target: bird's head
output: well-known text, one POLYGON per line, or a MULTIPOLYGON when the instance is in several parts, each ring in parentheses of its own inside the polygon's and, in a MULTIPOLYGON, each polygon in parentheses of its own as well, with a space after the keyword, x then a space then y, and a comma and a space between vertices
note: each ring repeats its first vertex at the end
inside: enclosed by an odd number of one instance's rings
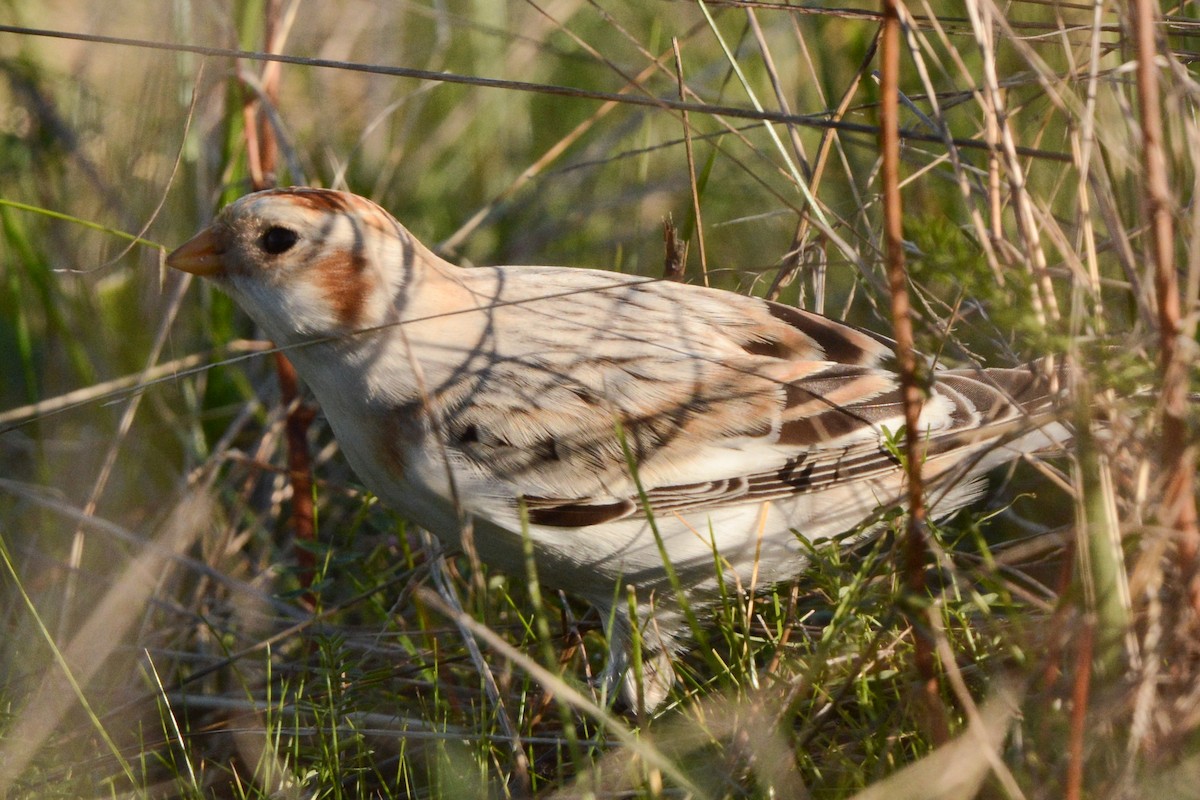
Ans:
POLYGON ((167 264, 176 269, 210 279, 227 291, 278 344, 290 344, 309 339, 344 335, 387 323, 398 312, 393 301, 413 275, 414 266, 435 258, 385 210, 369 200, 344 192, 311 188, 290 188, 261 191, 241 198, 223 209, 214 222, 168 256, 167 264))

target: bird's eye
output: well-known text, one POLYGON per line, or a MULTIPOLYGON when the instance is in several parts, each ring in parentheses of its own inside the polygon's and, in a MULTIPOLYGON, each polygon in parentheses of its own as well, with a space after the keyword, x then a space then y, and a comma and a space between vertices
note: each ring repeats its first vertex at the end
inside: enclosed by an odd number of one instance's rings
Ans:
POLYGON ((270 227, 262 236, 260 243, 263 250, 267 253, 273 255, 279 255, 291 249, 299 241, 299 236, 294 230, 278 226, 270 227))

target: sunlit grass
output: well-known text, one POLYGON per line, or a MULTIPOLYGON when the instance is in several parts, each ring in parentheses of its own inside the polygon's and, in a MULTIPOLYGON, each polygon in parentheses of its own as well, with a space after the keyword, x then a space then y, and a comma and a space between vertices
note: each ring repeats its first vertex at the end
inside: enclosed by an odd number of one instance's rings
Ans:
MULTIPOLYGON (((661 714, 607 716, 562 701, 571 689, 592 704, 605 655, 603 620, 544 576, 479 574, 453 553, 443 568, 418 533, 363 493, 319 416, 310 434, 319 539, 309 546, 291 541, 283 418, 274 366, 251 323, 220 293, 161 272, 160 258, 250 185, 244 112, 264 64, 0 31, 0 532, 11 566, 0 585, 0 793, 10 796, 317 797, 638 796, 767 797, 929 796, 960 765, 967 797, 979 768, 987 796, 1062 797, 1076 768, 1090 797, 1187 796, 1199 722, 1191 626, 1170 534, 1157 526, 1155 313, 1143 256, 1137 104, 1115 8, 1093 30, 1091 10, 1019 4, 989 25, 958 5, 920 4, 902 68, 906 225, 919 347, 942 363, 1012 365, 1052 352, 1077 358, 1091 383, 1072 423, 1098 426, 1074 478, 1070 456, 1018 470, 986 503, 937 526, 929 596, 910 597, 899 574, 898 515, 872 534, 812 548, 805 578, 749 600, 729 584, 676 669, 680 679, 661 714), (943 745, 917 699, 911 619, 923 620, 939 646, 938 693, 954 742, 943 745), (482 640, 442 605, 453 599, 508 650, 482 640), (318 567, 307 588, 297 547, 307 547, 318 567)), ((677 38, 688 102, 778 111, 782 93, 796 125, 690 112, 691 165, 679 114, 644 106, 323 68, 281 67, 278 181, 347 187, 377 200, 456 262, 566 264, 661 276, 664 218, 692 237, 686 280, 777 297, 888 333, 879 202, 874 10, 746 8, 676 4, 302 4, 295 19, 264 4, 131 4, 100 10, 14 0, 0 5, 0 24, 259 50, 270 17, 288 54, 673 99, 681 97, 671 39, 677 38), (698 231, 703 231, 708 273, 700 272, 698 231)), ((1186 311, 1195 313, 1195 93, 1182 62, 1171 62, 1166 130, 1186 311)), ((1179 60, 1194 50, 1189 27, 1173 16, 1163 26, 1179 60)))

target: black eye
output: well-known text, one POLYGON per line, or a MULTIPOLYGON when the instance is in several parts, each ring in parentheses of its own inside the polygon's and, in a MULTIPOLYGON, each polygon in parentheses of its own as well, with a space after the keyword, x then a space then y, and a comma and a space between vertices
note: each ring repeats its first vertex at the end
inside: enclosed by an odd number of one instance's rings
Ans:
POLYGON ((283 227, 275 226, 268 229, 262 236, 260 242, 262 249, 269 254, 274 255, 281 254, 291 249, 300 238, 296 232, 283 227))

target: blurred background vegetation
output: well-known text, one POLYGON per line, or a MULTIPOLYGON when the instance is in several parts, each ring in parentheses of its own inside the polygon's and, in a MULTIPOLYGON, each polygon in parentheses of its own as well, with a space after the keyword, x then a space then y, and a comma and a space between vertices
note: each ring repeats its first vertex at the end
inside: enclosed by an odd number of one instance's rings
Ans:
MULTIPOLYGON (((604 657, 598 622, 567 596, 530 597, 523 582, 431 558, 416 533, 363 494, 319 416, 309 433, 319 537, 311 544, 292 541, 285 421, 275 366, 251 323, 211 288, 163 271, 162 257, 253 184, 255 126, 266 125, 279 149, 275 182, 348 188, 377 201, 456 263, 564 264, 662 276, 666 220, 690 243, 684 279, 767 296, 889 333, 879 190, 877 5, 557 0, 304 3, 267 0, 151 3, 0 0, 0 649, 0 796, 440 797, 546 796, 848 797, 1193 796, 1200 779, 1200 652, 1176 535, 1160 516, 1158 323, 1145 232, 1140 107, 1126 7, 1047 2, 910 4, 901 67, 905 226, 919 348, 943 363, 1013 365, 1054 352, 1080 363, 1090 381, 1073 422, 1102 430, 1079 456, 1019 468, 985 505, 944 525, 929 597, 906 596, 888 536, 853 551, 820 548, 804 581, 759 598, 749 614, 735 596, 720 611, 710 653, 690 655, 671 707, 654 720, 571 712, 495 648, 479 654, 418 587, 436 585, 510 645, 584 689, 604 657), (940 722, 918 703, 909 619, 927 618, 939 644, 940 722), (324 59, 325 65, 282 64, 161 47, 178 44, 324 59), (688 113, 645 103, 684 97, 688 113)), ((1158 27, 1166 160, 1187 336, 1193 340, 1200 263, 1194 203, 1197 153, 1196 5, 1164 6, 1158 27)))

